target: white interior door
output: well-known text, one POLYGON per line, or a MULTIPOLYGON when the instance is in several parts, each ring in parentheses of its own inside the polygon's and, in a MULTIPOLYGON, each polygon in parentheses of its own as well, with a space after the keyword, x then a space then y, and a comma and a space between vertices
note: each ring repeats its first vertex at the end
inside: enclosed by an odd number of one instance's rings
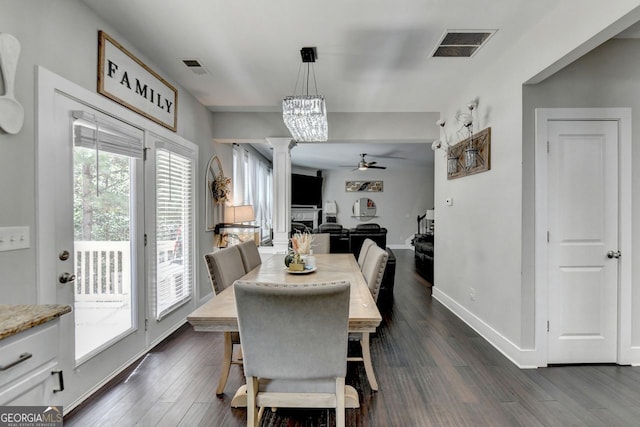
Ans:
POLYGON ((548 363, 598 363, 617 362, 618 278, 619 222, 618 177, 618 121, 549 121, 548 126, 548 314, 548 363))

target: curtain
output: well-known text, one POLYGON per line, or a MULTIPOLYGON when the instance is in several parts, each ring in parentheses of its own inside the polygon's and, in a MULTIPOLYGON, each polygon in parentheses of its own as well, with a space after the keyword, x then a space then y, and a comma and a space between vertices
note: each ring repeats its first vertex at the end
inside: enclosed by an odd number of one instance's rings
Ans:
POLYGON ((242 205, 249 204, 253 206, 256 219, 255 224, 259 227, 261 236, 261 243, 265 243, 270 240, 271 236, 272 222, 272 170, 269 164, 263 161, 261 157, 249 151, 238 145, 234 145, 233 150, 233 205, 242 205))

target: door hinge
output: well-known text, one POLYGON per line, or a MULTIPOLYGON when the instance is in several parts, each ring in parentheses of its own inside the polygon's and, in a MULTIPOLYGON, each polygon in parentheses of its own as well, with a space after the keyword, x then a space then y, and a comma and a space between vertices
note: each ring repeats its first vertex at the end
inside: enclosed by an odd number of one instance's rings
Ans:
POLYGON ((547 242, 550 242, 550 233, 551 232, 547 231, 547 242))
POLYGON ((145 232, 144 239, 144 246, 146 247, 148 243, 148 237, 146 233, 145 232))
POLYGON ((548 333, 550 329, 549 322, 550 321, 547 321, 547 331, 548 333))
POLYGON ((150 149, 146 147, 144 148, 143 149, 143 161, 146 161, 147 159, 147 151, 150 149))
POLYGON ((548 140, 547 142, 547 153, 551 152, 550 151, 550 144, 548 140))
POLYGON ((149 319, 145 318, 144 327, 145 332, 148 331, 148 320, 149 319))

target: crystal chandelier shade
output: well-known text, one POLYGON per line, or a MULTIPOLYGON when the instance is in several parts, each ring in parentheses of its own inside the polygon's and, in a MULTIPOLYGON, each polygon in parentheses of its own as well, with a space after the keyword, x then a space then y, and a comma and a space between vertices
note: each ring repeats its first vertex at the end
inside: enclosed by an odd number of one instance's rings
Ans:
POLYGON ((294 140, 298 141, 313 142, 322 142, 328 140, 328 126, 325 100, 324 96, 318 95, 302 95, 298 96, 288 96, 283 99, 283 120, 290 132, 294 140))
POLYGON ((284 97, 282 104, 283 112, 283 120, 293 138, 297 142, 323 142, 328 140, 328 129, 326 105, 324 96, 318 95, 317 88, 315 81, 315 72, 313 72, 313 79, 316 95, 309 95, 309 82, 313 68, 311 67, 317 58, 317 52, 315 47, 304 47, 300 50, 302 61, 302 65, 306 64, 306 67, 301 66, 298 72, 298 79, 295 86, 293 95, 284 97), (296 95, 301 70, 303 70, 301 90, 303 94, 296 95))

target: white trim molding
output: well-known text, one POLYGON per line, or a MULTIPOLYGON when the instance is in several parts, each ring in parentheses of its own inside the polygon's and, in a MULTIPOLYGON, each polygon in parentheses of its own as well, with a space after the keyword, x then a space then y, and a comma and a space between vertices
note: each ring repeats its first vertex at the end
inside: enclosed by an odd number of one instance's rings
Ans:
POLYGON ((530 369, 538 367, 536 353, 536 351, 531 349, 523 349, 519 347, 487 323, 443 292, 437 287, 433 287, 433 292, 432 296, 446 307, 486 340, 509 360, 521 369, 530 369))

